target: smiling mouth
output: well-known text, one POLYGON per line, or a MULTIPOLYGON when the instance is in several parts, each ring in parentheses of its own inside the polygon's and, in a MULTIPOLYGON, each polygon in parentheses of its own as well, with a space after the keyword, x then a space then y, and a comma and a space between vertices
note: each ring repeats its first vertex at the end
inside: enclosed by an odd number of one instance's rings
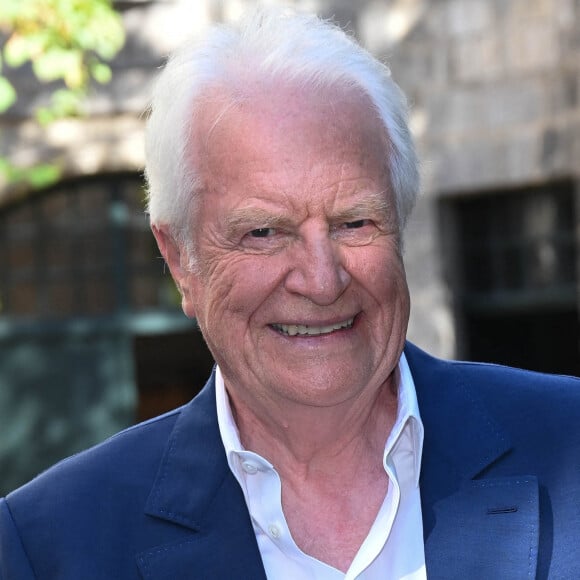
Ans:
POLYGON ((275 330, 286 336, 317 336, 331 333, 339 330, 348 329, 353 327, 354 317, 347 320, 330 325, 320 326, 297 325, 287 324, 271 324, 270 326, 275 330))

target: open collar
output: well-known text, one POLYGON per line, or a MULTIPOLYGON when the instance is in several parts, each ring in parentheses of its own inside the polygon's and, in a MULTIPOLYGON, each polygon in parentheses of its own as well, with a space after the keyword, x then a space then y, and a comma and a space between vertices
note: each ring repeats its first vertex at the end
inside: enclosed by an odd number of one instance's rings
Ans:
MULTIPOLYGON (((427 571, 430 580, 462 578, 530 578, 535 576, 539 527, 537 481, 525 474, 499 478, 487 477, 494 463, 507 456, 511 447, 508 435, 494 420, 477 395, 477 389, 453 365, 432 358, 411 345, 407 345, 406 354, 416 387, 419 406, 425 430, 425 437, 421 476, 421 490, 427 571)), ((228 467, 217 423, 213 376, 200 395, 182 411, 170 439, 145 510, 151 516, 183 527, 184 533, 182 541, 159 545, 139 554, 137 560, 144 578, 155 580, 193 576, 200 572, 203 577, 244 577, 265 579, 265 573, 241 489, 228 467)))

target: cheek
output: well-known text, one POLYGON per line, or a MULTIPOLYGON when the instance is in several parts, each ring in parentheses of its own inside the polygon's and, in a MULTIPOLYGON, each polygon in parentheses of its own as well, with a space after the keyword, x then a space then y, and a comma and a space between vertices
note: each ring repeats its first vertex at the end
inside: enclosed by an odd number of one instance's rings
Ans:
POLYGON ((271 258, 241 256, 234 259, 222 260, 209 272, 201 290, 203 304, 202 308, 206 318, 213 317, 225 318, 234 317, 245 323, 277 289, 282 278, 281 269, 277 267, 271 258))
POLYGON ((402 261, 395 251, 387 251, 383 248, 368 248, 364 255, 351 256, 351 274, 371 297, 381 306, 390 305, 397 306, 399 297, 404 302, 408 300, 408 292, 404 267, 402 261))
POLYGON ((375 337, 378 343, 387 340, 392 346, 404 342, 410 311, 410 298, 403 264, 396 253, 387 255, 383 252, 378 252, 358 264, 365 264, 364 268, 359 270, 359 283, 366 297, 367 303, 366 310, 369 317, 367 321, 373 333, 378 333, 375 337), (387 331, 387 336, 383 335, 387 331))
POLYGON ((383 280, 383 303, 394 320, 406 326, 409 317, 410 303, 409 292, 404 267, 401 261, 397 259, 391 261, 387 267, 382 272, 383 280))

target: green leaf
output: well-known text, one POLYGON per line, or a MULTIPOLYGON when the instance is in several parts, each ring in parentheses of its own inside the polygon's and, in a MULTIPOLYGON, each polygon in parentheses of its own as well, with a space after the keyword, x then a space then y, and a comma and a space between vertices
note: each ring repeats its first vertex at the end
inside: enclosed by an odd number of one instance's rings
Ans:
POLYGON ((29 3, 29 0, 3 0, 0 4, 0 25, 12 26, 14 21, 18 15, 22 13, 29 3))
POLYGON ((84 91, 82 90, 59 89, 53 93, 51 100, 52 109, 58 118, 70 116, 76 116, 80 113, 82 101, 85 95, 84 91))
POLYGON ((17 35, 13 35, 7 41, 4 48, 4 54, 6 63, 10 66, 15 68, 20 66, 28 60, 30 55, 29 45, 25 38, 17 35))
POLYGON ((48 107, 38 107, 35 111, 35 116, 38 123, 42 126, 46 126, 52 122, 56 119, 54 112, 48 107))
MULTIPOLYGON (((91 0, 86 6, 83 16, 83 25, 77 27, 78 32, 76 38, 79 44, 83 49, 93 51, 99 55, 102 59, 108 60, 112 59, 123 46, 125 39, 125 34, 122 20, 119 14, 113 10, 109 1, 103 0, 91 0)), ((81 14, 78 9, 76 15, 81 14)))
POLYGON ((0 173, 8 183, 15 184, 25 184, 31 187, 36 188, 45 187, 54 183, 60 179, 62 171, 58 165, 52 164, 43 164, 32 167, 25 168, 16 166, 8 160, 0 157, 0 173))
MULTIPOLYGON (((38 80, 47 82, 63 80, 68 88, 53 91, 49 106, 36 109, 36 116, 39 123, 46 124, 60 118, 79 115, 91 78, 100 83, 108 83, 112 78, 111 68, 104 62, 113 59, 125 43, 125 33, 122 19, 112 6, 112 0, 0 0, 0 28, 3 34, 4 45, 0 46, 0 112, 6 111, 18 97, 13 86, 1 73, 5 65, 14 68, 30 63, 38 80)), ((17 167, 5 158, 0 157, 0 177, 13 184, 26 184, 30 187, 45 187, 61 178, 61 170, 57 165, 46 164, 28 168, 17 167)))
POLYGON ((13 105, 17 98, 16 92, 12 84, 4 77, 0 75, 0 113, 5 111, 13 105))
POLYGON ((11 164, 7 159, 0 157, 0 175, 3 175, 6 180, 9 180, 12 165, 11 164))
POLYGON ((90 67, 91 76, 98 82, 102 84, 106 84, 110 82, 112 77, 112 72, 110 67, 104 63, 98 62, 93 62, 90 67))
POLYGON ((82 103, 85 96, 85 91, 81 89, 73 90, 64 88, 56 90, 52 95, 49 107, 40 107, 36 109, 35 113, 37 121, 42 125, 45 126, 58 119, 78 116, 82 114, 82 103))
POLYGON ((61 171, 58 166, 50 164, 44 164, 33 167, 26 171, 25 177, 27 182, 34 187, 45 187, 54 183, 60 179, 61 171))
POLYGON ((33 60, 33 70, 40 81, 48 82, 60 79, 65 79, 68 85, 72 87, 76 87, 82 84, 82 52, 75 50, 73 51, 55 47, 46 51, 33 60))

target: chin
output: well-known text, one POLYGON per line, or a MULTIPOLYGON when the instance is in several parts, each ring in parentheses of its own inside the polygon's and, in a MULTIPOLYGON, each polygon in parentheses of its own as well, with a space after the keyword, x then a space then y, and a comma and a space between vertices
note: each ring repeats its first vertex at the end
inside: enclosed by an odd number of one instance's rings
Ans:
POLYGON ((354 377, 350 380, 343 374, 339 379, 328 376, 321 377, 320 375, 305 377, 298 381, 293 377, 293 382, 284 389, 279 383, 278 392, 284 391, 287 398, 292 400, 296 403, 312 406, 328 407, 341 404, 358 396, 361 391, 364 390, 364 386, 356 384, 354 377))

